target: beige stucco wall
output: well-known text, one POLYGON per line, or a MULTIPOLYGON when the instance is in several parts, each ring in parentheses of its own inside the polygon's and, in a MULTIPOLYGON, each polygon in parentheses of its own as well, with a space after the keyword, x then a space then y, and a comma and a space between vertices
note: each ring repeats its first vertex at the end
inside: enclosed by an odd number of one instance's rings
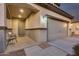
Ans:
POLYGON ((37 9, 40 10, 36 13, 31 15, 30 18, 27 19, 26 22, 25 28, 46 28, 46 26, 43 26, 46 24, 41 21, 41 17, 47 15, 47 14, 55 17, 61 19, 69 21, 72 21, 70 19, 61 15, 56 13, 44 8, 34 4, 28 4, 31 5, 37 9), (28 26, 26 25, 29 24, 28 26))
POLYGON ((6 21, 7 25, 7 27, 11 29, 12 29, 13 33, 17 35, 18 37, 18 26, 19 20, 17 19, 7 19, 7 23, 6 21))
POLYGON ((19 23, 18 19, 12 19, 12 25, 13 31, 18 37, 18 21, 19 23))
POLYGON ((39 28, 40 26, 40 22, 39 24, 40 20, 39 13, 34 14, 33 12, 30 17, 27 19, 26 20, 25 24, 25 28, 39 28))
MULTIPOLYGON (((28 4, 34 7, 39 10, 36 14, 31 15, 31 17, 26 20, 26 25, 25 26, 26 30, 28 28, 47 28, 47 22, 46 19, 44 23, 43 20, 42 22, 43 16, 48 15, 54 16, 54 17, 65 20, 70 21, 70 19, 61 15, 58 14, 49 10, 34 4, 28 4)), ((33 34, 33 36, 37 37, 35 39, 40 42, 44 40, 45 41, 47 41, 47 37, 46 33, 47 35, 47 30, 39 30, 41 31, 36 31, 36 34, 35 34, 31 33, 31 37, 32 35, 33 34), (37 35, 37 32, 41 34, 37 35)), ((35 31, 34 30, 34 32, 35 32, 35 31)))
MULTIPOLYGON (((27 35, 35 41, 40 42, 41 42, 44 41, 42 42, 46 41, 47 38, 46 35, 47 37, 46 30, 24 30, 26 31, 26 35, 27 35)), ((25 29, 38 28, 43 28, 45 27, 41 27, 40 24, 40 13, 39 12, 35 14, 34 13, 27 19, 26 20, 25 25, 25 29)))
MULTIPOLYGON (((39 10, 39 16, 41 16, 42 14, 42 16, 46 15, 50 15, 60 19, 66 20, 70 21, 70 19, 61 15, 51 11, 47 9, 34 4, 29 4, 31 5, 39 10)), ((40 25, 41 25, 41 24, 40 23, 40 25)))
POLYGON ((7 28, 12 28, 12 19, 5 19, 7 20, 6 24, 7 28))
POLYGON ((45 26, 44 27, 41 20, 41 16, 43 16, 47 15, 47 14, 55 17, 61 19, 70 21, 70 19, 61 15, 58 14, 49 10, 39 6, 34 4, 28 4, 31 5, 37 9, 38 10, 40 10, 35 14, 31 15, 30 19, 33 19, 28 21, 30 22, 28 23, 32 24, 28 26, 33 27, 37 27, 44 28, 45 26), (36 25, 35 26, 35 24, 36 24, 36 25))

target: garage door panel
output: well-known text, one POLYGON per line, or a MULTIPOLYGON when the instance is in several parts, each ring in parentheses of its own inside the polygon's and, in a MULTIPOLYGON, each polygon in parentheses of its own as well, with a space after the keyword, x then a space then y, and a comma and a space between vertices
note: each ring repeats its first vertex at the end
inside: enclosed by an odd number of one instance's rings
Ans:
POLYGON ((55 20, 51 19, 48 19, 48 40, 54 40, 68 36, 67 35, 67 23, 55 20))

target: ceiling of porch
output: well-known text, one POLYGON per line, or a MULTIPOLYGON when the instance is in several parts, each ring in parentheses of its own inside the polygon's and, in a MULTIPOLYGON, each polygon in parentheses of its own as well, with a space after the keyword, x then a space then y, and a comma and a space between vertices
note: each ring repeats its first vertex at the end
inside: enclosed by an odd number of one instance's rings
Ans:
POLYGON ((11 19, 15 18, 24 19, 28 18, 32 13, 35 13, 39 10, 37 10, 31 6, 27 5, 29 4, 19 3, 20 4, 16 3, 18 4, 14 3, 10 3, 6 4, 7 11, 6 9, 7 13, 6 11, 7 17, 7 18, 11 19))

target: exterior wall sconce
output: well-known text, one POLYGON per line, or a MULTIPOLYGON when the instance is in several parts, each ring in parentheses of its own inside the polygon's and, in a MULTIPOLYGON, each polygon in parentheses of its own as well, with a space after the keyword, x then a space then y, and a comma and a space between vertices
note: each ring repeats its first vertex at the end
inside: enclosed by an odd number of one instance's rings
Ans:
POLYGON ((69 24, 69 28, 72 28, 73 24, 69 24))
POLYGON ((41 20, 40 21, 42 26, 46 28, 47 26, 47 16, 41 16, 41 20))

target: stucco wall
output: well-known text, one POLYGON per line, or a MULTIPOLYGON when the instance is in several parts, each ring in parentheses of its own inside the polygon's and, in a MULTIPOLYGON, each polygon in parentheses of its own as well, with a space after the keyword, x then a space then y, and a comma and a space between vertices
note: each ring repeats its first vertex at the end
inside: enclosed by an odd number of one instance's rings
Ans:
MULTIPOLYGON (((27 19, 26 20, 25 25, 25 29, 40 28, 44 28, 40 26, 40 22, 41 16, 40 18, 40 13, 39 12, 35 14, 34 13, 27 19)), ((46 34, 46 30, 24 30, 26 31, 26 35, 33 39, 35 41, 40 42, 44 41, 42 42, 46 41, 46 37, 47 39, 46 34)), ((45 26, 45 28, 46 28, 46 27, 45 26)))
POLYGON ((39 28, 40 26, 40 22, 39 11, 38 13, 34 14, 36 13, 32 13, 31 16, 27 19, 26 20, 25 25, 25 29, 28 28, 39 28))
POLYGON ((13 31, 18 37, 18 19, 12 19, 12 25, 13 31))
POLYGON ((19 20, 17 19, 6 19, 7 22, 6 23, 7 28, 12 29, 13 33, 17 35, 18 37, 18 26, 19 20))
POLYGON ((39 14, 42 15, 47 15, 47 14, 55 17, 61 19, 70 21, 70 19, 61 15, 51 11, 47 9, 34 4, 29 4, 31 5, 39 10, 39 14))
POLYGON ((7 28, 12 28, 12 19, 6 19, 7 22, 6 23, 7 28))
POLYGON ((24 33, 25 29, 24 31, 25 27, 25 21, 20 19, 7 19, 7 23, 6 21, 7 25, 7 28, 12 29, 13 33, 17 35, 18 36, 24 36, 25 32, 24 33))
MULTIPOLYGON (((46 8, 40 7, 41 6, 35 5, 35 4, 28 4, 34 7, 39 10, 36 14, 34 14, 29 18, 26 20, 26 26, 25 27, 27 29, 27 28, 47 28, 47 26, 44 25, 47 25, 47 23, 44 23, 48 21, 45 20, 45 22, 42 21, 43 18, 42 17, 48 14, 48 15, 50 15, 60 19, 63 19, 64 20, 70 21, 70 19, 56 13, 48 10, 48 9, 45 9, 46 8)), ((34 30, 34 34, 31 32, 31 30, 30 31, 32 37, 35 36, 35 40, 39 41, 40 42, 40 41, 47 41, 47 35, 46 35, 47 34, 47 30, 40 30, 40 31, 38 30, 38 31, 34 30), (37 32, 41 34, 37 35, 37 32), (36 32, 36 35, 35 32, 36 32)), ((27 31, 27 30, 26 30, 27 31)), ((27 33, 27 32, 26 32, 27 33)))

